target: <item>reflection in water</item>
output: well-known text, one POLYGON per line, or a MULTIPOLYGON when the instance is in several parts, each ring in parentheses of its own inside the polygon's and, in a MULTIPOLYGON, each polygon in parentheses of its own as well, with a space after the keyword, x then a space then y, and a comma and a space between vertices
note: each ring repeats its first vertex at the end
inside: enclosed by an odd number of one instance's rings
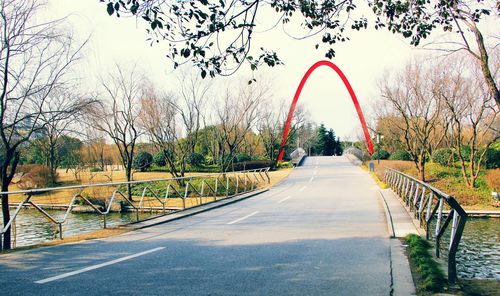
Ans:
MULTIPOLYGON (((52 240, 59 237, 58 230, 58 226, 48 221, 46 217, 36 210, 32 209, 23 209, 16 218, 15 225, 15 236, 13 236, 13 241, 15 238, 15 247, 28 246, 52 240)), ((103 217, 95 213, 70 213, 67 220, 63 225, 63 237, 66 237, 91 231, 103 229, 103 217)), ((129 212, 127 213, 111 213, 107 215, 107 227, 113 227, 136 221, 136 212, 129 212)), ((46 210, 49 214, 57 219, 63 219, 65 212, 56 210, 46 210)), ((144 213, 140 213, 140 219, 145 219, 156 214, 144 213)))

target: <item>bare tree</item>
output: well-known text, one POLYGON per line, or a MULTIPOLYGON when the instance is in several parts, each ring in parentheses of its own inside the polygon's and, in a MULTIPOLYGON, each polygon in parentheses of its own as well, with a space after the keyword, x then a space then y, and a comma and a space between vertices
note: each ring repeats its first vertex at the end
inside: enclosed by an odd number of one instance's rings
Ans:
MULTIPOLYGON (((143 97, 146 89, 145 78, 139 74, 135 67, 130 70, 124 70, 120 66, 116 65, 114 72, 110 73, 106 78, 101 80, 101 85, 104 91, 101 104, 90 112, 92 119, 92 125, 97 129, 103 132, 112 139, 119 152, 121 161, 124 167, 126 180, 131 182, 133 160, 135 153, 136 144, 142 133, 139 122, 140 108, 140 101, 143 97)), ((128 183, 127 188, 128 199, 132 200, 131 186, 128 183)))
POLYGON ((438 125, 442 111, 442 105, 436 92, 436 85, 435 72, 427 68, 417 61, 411 61, 402 72, 391 78, 389 77, 385 78, 380 87, 382 97, 390 103, 388 113, 386 119, 396 119, 391 122, 394 126, 401 130, 403 137, 402 141, 405 149, 410 155, 420 176, 421 180, 425 181, 425 170, 426 156, 430 146, 432 134, 438 125))
POLYGON ((215 140, 218 146, 219 156, 219 165, 222 171, 227 171, 234 159, 235 154, 246 135, 255 125, 259 117, 259 104, 266 99, 268 92, 267 87, 255 83, 240 88, 237 95, 233 95, 227 88, 221 103, 219 102, 215 111, 217 120, 215 140))
POLYGON ((178 84, 180 87, 179 93, 180 99, 169 101, 174 110, 176 111, 179 116, 182 127, 183 140, 177 139, 177 154, 180 167, 180 175, 184 176, 186 168, 187 158, 195 152, 195 147, 198 141, 199 131, 202 125, 202 113, 206 104, 207 94, 210 88, 210 84, 205 80, 198 76, 191 73, 183 72, 178 78, 178 84))
MULTIPOLYGON (((37 0, 5 0, 0 2, 0 79, 1 83, 0 96, 1 101, 0 110, 0 141, 1 153, 0 173, 1 191, 7 191, 10 183, 15 173, 20 157, 20 148, 34 136, 38 134, 45 126, 40 120, 41 115, 48 117, 57 117, 72 111, 62 107, 50 110, 45 107, 51 99, 50 95, 56 89, 67 83, 66 78, 70 67, 78 60, 80 52, 85 43, 74 46, 71 36, 61 30, 62 20, 58 20, 41 23, 35 20, 36 14, 43 5, 37 0)), ((2 195, 2 209, 4 225, 10 220, 8 195, 2 195)), ((9 250, 11 241, 9 228, 4 235, 3 248, 9 250)))
POLYGON ((158 95, 151 88, 141 101, 141 123, 144 127, 146 133, 157 149, 162 152, 170 172, 173 177, 180 177, 175 164, 175 154, 178 137, 177 133, 178 129, 177 127, 176 112, 171 101, 173 100, 172 96, 165 93, 158 95))
POLYGON ((63 155, 60 155, 62 146, 67 143, 69 138, 65 137, 71 134, 79 134, 78 127, 78 122, 82 117, 83 113, 96 101, 93 99, 85 98, 79 95, 74 94, 67 90, 58 90, 51 93, 50 98, 44 106, 39 118, 39 124, 45 127, 39 132, 44 136, 38 138, 32 143, 40 150, 44 157, 50 173, 48 184, 55 185, 57 182, 57 170, 60 166, 63 155), (67 112, 52 115, 51 110, 56 110, 61 108, 67 112))
POLYGON ((474 78, 480 73, 479 66, 462 59, 460 64, 450 68, 443 68, 440 84, 439 94, 446 107, 446 111, 451 119, 451 129, 453 133, 453 146, 455 147, 461 165, 461 169, 464 181, 469 188, 474 188, 481 168, 481 163, 489 146, 497 140, 500 136, 498 131, 492 129, 497 120, 499 111, 495 111, 495 101, 491 92, 488 88, 487 84, 474 78), (470 154, 467 159, 463 148, 467 146, 470 150, 470 154), (468 66, 469 73, 465 70, 464 65, 468 66))
POLYGON ((283 129, 283 124, 286 118, 286 110, 287 110, 283 101, 277 106, 273 106, 268 103, 265 109, 264 107, 261 113, 261 118, 257 124, 257 128, 259 132, 259 135, 263 143, 266 156, 273 162, 273 166, 275 166, 277 157, 279 153, 280 146, 283 129))

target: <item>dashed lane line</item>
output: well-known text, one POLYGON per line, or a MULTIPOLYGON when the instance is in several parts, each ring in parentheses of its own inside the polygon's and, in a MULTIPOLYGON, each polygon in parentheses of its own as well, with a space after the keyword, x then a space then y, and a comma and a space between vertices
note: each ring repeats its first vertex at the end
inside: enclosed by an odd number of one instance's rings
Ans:
POLYGON ((284 198, 279 201, 278 203, 281 203, 291 198, 293 196, 288 196, 284 198))
POLYGON ((308 186, 304 186, 300 188, 299 191, 302 191, 306 189, 307 187, 308 186))
POLYGON ((255 215, 259 213, 259 211, 256 211, 250 214, 235 220, 228 223, 226 224, 231 225, 237 223, 246 219, 255 215))
POLYGON ((135 258, 141 256, 164 249, 166 247, 159 247, 152 249, 120 258, 105 262, 99 264, 93 265, 80 269, 70 272, 65 273, 55 276, 36 281, 34 282, 38 284, 43 284, 47 283, 72 276, 90 271, 121 262, 135 258))
POLYGON ((314 177, 312 177, 309 179, 309 183, 311 183, 314 179, 314 177))

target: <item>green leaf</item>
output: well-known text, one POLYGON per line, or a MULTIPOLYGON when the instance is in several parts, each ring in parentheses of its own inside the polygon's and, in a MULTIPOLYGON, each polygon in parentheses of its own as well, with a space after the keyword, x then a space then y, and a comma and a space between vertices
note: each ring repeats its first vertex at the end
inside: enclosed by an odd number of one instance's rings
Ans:
POLYGON ((108 3, 107 6, 107 11, 110 16, 114 13, 115 9, 114 8, 113 3, 108 3))
POLYGON ((203 69, 201 72, 201 76, 203 80, 205 78, 207 73, 206 70, 203 69))

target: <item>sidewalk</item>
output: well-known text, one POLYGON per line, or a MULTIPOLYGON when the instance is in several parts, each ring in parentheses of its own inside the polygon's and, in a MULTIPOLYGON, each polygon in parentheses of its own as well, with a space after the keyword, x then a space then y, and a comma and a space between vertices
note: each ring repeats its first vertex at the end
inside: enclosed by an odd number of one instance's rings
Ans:
POLYGON ((383 189, 379 191, 382 199, 387 225, 391 238, 391 267, 393 283, 392 282, 393 295, 416 295, 416 292, 407 256, 405 254, 405 247, 399 238, 402 238, 409 234, 414 234, 421 235, 421 231, 416 226, 413 220, 398 197, 394 193, 391 189, 383 189))

